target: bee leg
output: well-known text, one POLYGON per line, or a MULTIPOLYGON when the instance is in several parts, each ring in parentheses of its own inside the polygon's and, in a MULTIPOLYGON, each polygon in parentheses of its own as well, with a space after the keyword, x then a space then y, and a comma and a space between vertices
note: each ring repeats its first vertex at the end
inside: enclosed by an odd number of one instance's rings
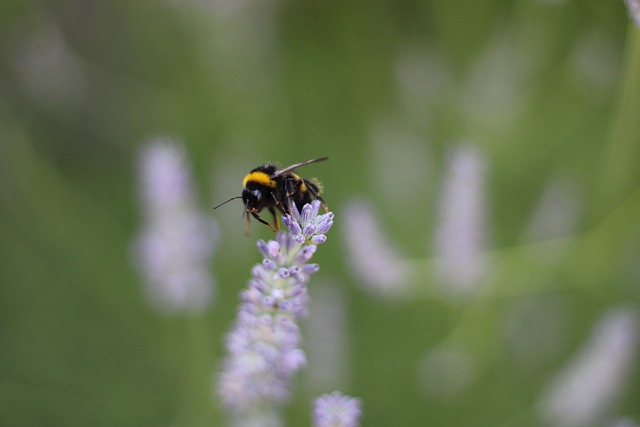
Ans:
POLYGON ((255 212, 250 212, 253 217, 258 221, 261 223, 266 225, 270 227, 274 232, 277 231, 271 224, 264 220, 255 212))
MULTIPOLYGON (((273 216, 274 221, 275 229, 274 231, 278 231, 280 229, 280 225, 278 217, 274 208, 273 207, 269 207, 269 210, 273 216)), ((272 229, 274 228, 273 226, 272 229)))
MULTIPOLYGON (((292 182, 290 179, 285 182, 285 198, 287 202, 287 213, 292 216, 293 210, 293 204, 292 197, 298 190, 303 181, 301 180, 296 181, 292 182)), ((301 209, 301 206, 298 206, 297 209, 301 209)))
MULTIPOLYGON (((274 203, 283 214, 287 214, 291 215, 290 204, 288 201, 289 206, 285 207, 276 197, 272 192, 272 198, 273 196, 274 203)), ((287 199, 289 202, 289 197, 287 199)), ((275 214, 274 212, 274 216, 275 218, 275 214)))
POLYGON ((329 212, 328 207, 325 201, 324 201, 319 195, 315 197, 320 201, 323 208, 326 214, 327 213, 329 212))
POLYGON ((244 221, 244 234, 248 236, 249 235, 249 231, 251 228, 251 220, 247 214, 246 210, 243 216, 244 216, 245 223, 244 221))

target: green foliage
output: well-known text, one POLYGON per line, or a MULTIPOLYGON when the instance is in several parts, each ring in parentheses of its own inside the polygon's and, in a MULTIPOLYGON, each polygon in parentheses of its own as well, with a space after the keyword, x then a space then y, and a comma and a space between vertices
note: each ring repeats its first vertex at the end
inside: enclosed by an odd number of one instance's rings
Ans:
MULTIPOLYGON (((213 375, 224 355, 223 343, 251 265, 260 258, 253 242, 271 235, 267 227, 253 227, 251 237, 245 239, 238 206, 214 214, 224 230, 211 269, 219 284, 214 305, 202 315, 161 315, 147 305, 131 256, 131 243, 142 222, 136 188, 137 150, 155 135, 170 135, 185 143, 204 209, 239 193, 242 178, 249 169, 270 160, 283 165, 325 155, 331 160, 308 170, 324 183, 326 199, 340 224, 343 204, 362 195, 376 204, 384 220, 384 231, 418 263, 431 256, 440 183, 449 150, 462 140, 471 141, 487 158, 490 255, 496 263, 490 278, 495 294, 454 305, 421 291, 406 300, 383 300, 362 290, 346 264, 339 236, 318 257, 322 272, 343 286, 348 322, 347 393, 363 400, 363 426, 540 426, 536 406, 545 385, 579 347, 600 314, 610 306, 638 305, 640 213, 640 35, 627 18, 623 2, 508 1, 282 1, 197 1, 88 2, 68 1, 2 6, 0 44, 0 426, 219 426, 227 419, 211 389, 213 375), (561 311, 563 337, 542 360, 527 366, 519 364, 504 329, 522 305, 561 311), (457 343, 472 356, 478 369, 472 383, 453 400, 440 400, 425 392, 420 365, 425 353, 444 341, 457 343), (526 242, 523 236, 546 185, 559 177, 574 183, 581 208, 573 230, 552 240, 526 242), (385 125, 407 132, 413 143, 391 137, 378 143, 417 148, 428 182, 408 183, 397 178, 405 165, 375 158, 377 131, 385 125), (407 185, 413 193, 399 200, 393 196, 407 185), (551 253, 552 262, 536 256, 551 253)), ((294 402, 286 411, 288 426, 310 425, 311 394, 300 381, 294 402)), ((614 412, 640 419, 637 380, 614 412)), ((431 279, 427 273, 418 280, 426 289, 431 279)))

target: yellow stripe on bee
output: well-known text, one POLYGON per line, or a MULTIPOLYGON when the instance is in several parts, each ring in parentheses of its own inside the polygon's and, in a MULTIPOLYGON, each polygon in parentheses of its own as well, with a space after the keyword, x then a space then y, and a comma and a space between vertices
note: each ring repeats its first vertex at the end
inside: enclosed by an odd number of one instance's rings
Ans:
POLYGON ((291 173, 291 176, 297 181, 301 181, 299 188, 300 191, 303 192, 307 191, 307 187, 302 179, 297 174, 293 173, 291 173))
POLYGON ((255 183, 263 185, 270 187, 276 187, 276 181, 272 180, 266 173, 257 171, 256 172, 252 172, 245 176, 243 183, 243 187, 246 187, 248 183, 255 183))

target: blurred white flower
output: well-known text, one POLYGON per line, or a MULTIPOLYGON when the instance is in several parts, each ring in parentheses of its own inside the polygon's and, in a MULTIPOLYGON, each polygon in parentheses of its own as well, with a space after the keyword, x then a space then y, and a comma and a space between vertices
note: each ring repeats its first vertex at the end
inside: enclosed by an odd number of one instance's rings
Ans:
POLYGON ((210 305, 214 290, 214 280, 209 271, 209 264, 217 235, 217 227, 215 221, 199 211, 195 202, 189 168, 183 148, 166 136, 155 139, 142 149, 139 158, 139 190, 145 222, 135 243, 135 258, 137 266, 145 280, 147 297, 153 306, 164 312, 201 311, 210 305))
POLYGON ((615 420, 608 424, 607 423, 607 427, 639 427, 639 424, 636 423, 632 420, 628 418, 621 418, 615 420))
POLYGON ((393 296, 404 295, 407 291, 411 272, 403 258, 383 233, 369 203, 355 200, 348 203, 344 210, 344 219, 342 223, 342 231, 346 248, 349 265, 359 279, 363 288, 381 296, 393 296))
POLYGON ((598 425, 624 388, 635 362, 638 348, 639 316, 635 310, 627 308, 616 308, 609 311, 602 317, 594 328, 588 341, 578 353, 552 382, 542 397, 540 408, 543 417, 549 425, 561 427, 584 427, 598 425))
POLYGON ((485 220, 486 212, 484 190, 485 163, 479 152, 470 145, 463 145, 455 149, 448 160, 441 192, 439 206, 440 215, 435 237, 436 273, 446 293, 453 297, 461 297, 473 294, 484 277, 487 269, 486 254, 485 220))
POLYGON ((636 26, 640 27, 640 0, 625 0, 625 2, 627 6, 630 17, 633 19, 636 26))

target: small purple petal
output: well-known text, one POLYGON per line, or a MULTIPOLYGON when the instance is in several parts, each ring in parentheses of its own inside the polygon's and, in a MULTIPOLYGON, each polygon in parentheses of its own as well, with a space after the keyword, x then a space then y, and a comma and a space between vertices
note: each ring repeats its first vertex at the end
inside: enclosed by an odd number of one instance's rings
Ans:
POLYGON ((319 235, 314 235, 311 239, 311 243, 315 244, 319 244, 324 243, 327 239, 325 235, 321 234, 319 235))
POLYGON ((315 200, 311 202, 312 210, 312 215, 313 217, 317 217, 321 203, 319 200, 315 200))
POLYGON ((293 220, 294 220, 300 224, 302 223, 302 221, 299 208, 296 206, 295 202, 292 202, 292 216, 293 220))
POLYGON ((265 258, 262 263, 264 267, 268 270, 272 271, 276 269, 277 268, 277 264, 273 261, 269 259, 265 258))
POLYGON ((319 234, 324 234, 330 229, 333 224, 333 213, 328 213, 319 218, 319 220, 316 225, 316 233, 319 234))
POLYGON ((275 241, 279 244, 281 253, 287 253, 290 251, 292 244, 290 239, 289 234, 281 230, 276 234, 275 241))
POLYGON ((271 308, 276 304, 276 299, 272 296, 265 296, 263 299, 263 303, 266 307, 271 308))
POLYGON ((257 245, 260 251, 265 257, 269 257, 269 248, 267 244, 264 240, 259 240, 257 243, 257 245))
POLYGON ((271 258, 275 260, 276 260, 279 255, 280 251, 280 246, 278 242, 274 241, 269 241, 267 245, 268 247, 268 253, 271 258))
POLYGON ((302 209, 301 215, 302 223, 306 225, 307 224, 312 221, 313 217, 313 208, 310 204, 305 204, 302 209))
POLYGON ((306 274, 311 274, 315 273, 320 270, 318 269, 320 268, 319 265, 314 263, 315 264, 306 264, 302 266, 301 271, 306 274))
POLYGON ((288 278, 290 275, 290 273, 288 269, 286 268, 280 268, 278 271, 278 275, 282 278, 288 278))
POLYGON ((262 294, 262 292, 254 287, 255 288, 250 288, 246 290, 241 293, 241 299, 245 302, 254 304, 258 302, 262 294))
POLYGON ((316 225, 314 223, 310 223, 304 226, 303 233, 305 236, 311 236, 315 233, 316 229, 316 225))
POLYGON ((315 245, 307 245, 301 249, 294 260, 295 263, 300 265, 305 263, 312 257, 315 252, 317 248, 315 245))
POLYGON ((270 278, 270 274, 262 265, 258 264, 253 267, 252 272, 252 276, 257 279, 264 280, 262 281, 267 280, 270 278))
MULTIPOLYGON (((289 229, 291 233, 291 234, 296 235, 301 233, 301 228, 299 224, 296 220, 289 217, 290 219, 289 224, 286 224, 289 229)), ((284 217, 283 215, 283 223, 284 221, 285 216, 289 215, 285 215, 284 217)))
POLYGON ((289 298, 293 298, 298 296, 307 292, 306 286, 298 284, 296 284, 289 289, 287 293, 287 297, 289 298))

